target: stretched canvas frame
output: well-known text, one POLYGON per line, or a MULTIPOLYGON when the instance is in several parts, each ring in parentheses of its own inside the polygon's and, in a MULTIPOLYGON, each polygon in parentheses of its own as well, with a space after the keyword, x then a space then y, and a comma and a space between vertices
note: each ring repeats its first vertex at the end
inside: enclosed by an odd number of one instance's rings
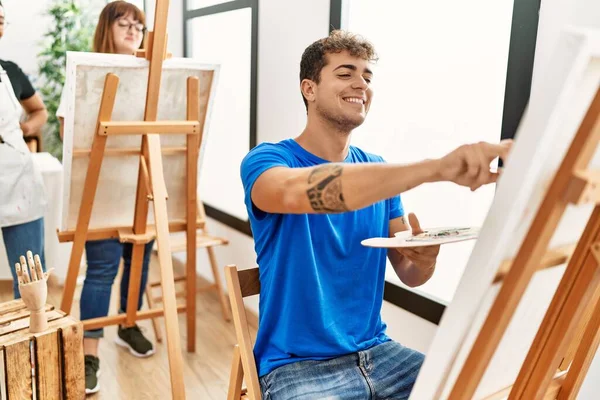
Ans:
MULTIPOLYGON (((64 177, 63 210, 60 231, 75 231, 91 147, 96 130, 97 117, 106 74, 113 73, 121 77, 112 117, 113 121, 143 120, 144 116, 149 64, 149 60, 126 55, 74 52, 68 52, 67 62, 66 95, 66 108, 63 155, 64 177)), ((131 225, 134 215, 141 140, 140 135, 110 136, 107 141, 107 150, 102 166, 90 222, 89 229, 131 225)), ((199 96, 200 119, 206 117, 202 135, 203 139, 198 162, 198 170, 200 174, 218 76, 219 66, 203 64, 190 59, 172 58, 164 61, 161 82, 161 96, 159 100, 157 119, 163 121, 186 119, 186 81, 189 76, 198 76, 200 85, 199 96)), ((161 140, 165 181, 169 197, 168 206, 169 222, 184 221, 186 216, 186 168, 186 135, 165 135, 161 140)), ((150 208, 149 224, 154 220, 150 208)))
MULTIPOLYGON (((497 189, 497 193, 453 300, 446 310, 430 348, 411 395, 413 399, 447 399, 453 387, 501 285, 496 278, 505 260, 513 259, 524 240, 551 182, 600 86, 600 32, 588 30, 567 29, 557 44, 553 59, 547 66, 545 74, 537 76, 534 81, 530 103, 519 128, 516 141, 497 189)), ((475 399, 485 398, 502 391, 514 383, 564 270, 564 265, 537 272, 528 287, 475 393, 475 399)), ((567 208, 550 242, 550 248, 573 244, 578 241, 591 214, 592 205, 567 208)), ((600 158, 596 151, 589 166, 600 166, 600 158)))

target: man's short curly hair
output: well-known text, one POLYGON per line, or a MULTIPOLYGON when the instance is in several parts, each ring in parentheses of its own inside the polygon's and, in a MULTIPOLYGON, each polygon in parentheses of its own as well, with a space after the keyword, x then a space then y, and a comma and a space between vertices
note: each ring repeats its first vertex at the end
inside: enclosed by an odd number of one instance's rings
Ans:
MULTIPOLYGON (((300 82, 307 78, 319 84, 321 71, 327 64, 326 55, 332 53, 339 53, 343 51, 347 51, 353 56, 372 62, 376 62, 378 58, 373 45, 365 39, 359 35, 340 30, 333 30, 327 38, 324 38, 316 41, 306 48, 302 56, 300 67, 300 82)), ((307 108, 308 104, 303 95, 304 102, 307 108)))

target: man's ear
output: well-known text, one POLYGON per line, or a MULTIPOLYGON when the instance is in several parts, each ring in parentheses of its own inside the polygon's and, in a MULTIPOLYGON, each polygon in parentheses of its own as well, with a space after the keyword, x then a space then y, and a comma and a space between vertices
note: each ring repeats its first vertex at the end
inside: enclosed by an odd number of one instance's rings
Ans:
POLYGON ((313 81, 308 79, 304 79, 301 83, 301 91, 303 95, 307 102, 311 102, 315 100, 316 93, 317 89, 317 84, 313 81))

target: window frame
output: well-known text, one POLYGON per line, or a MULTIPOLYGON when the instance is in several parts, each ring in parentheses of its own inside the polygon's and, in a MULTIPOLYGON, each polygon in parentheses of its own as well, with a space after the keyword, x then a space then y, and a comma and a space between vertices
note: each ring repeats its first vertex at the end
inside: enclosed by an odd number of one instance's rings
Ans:
MULTIPOLYGON (((248 152, 257 145, 257 92, 258 62, 258 0, 235 0, 206 7, 188 10, 188 0, 183 0, 183 51, 184 57, 189 57, 188 46, 194 39, 188 33, 188 22, 194 19, 211 15, 233 11, 245 8, 251 8, 251 62, 250 85, 250 120, 248 144, 248 152)), ((215 206, 204 203, 206 215, 236 230, 249 236, 253 236, 250 227, 250 223, 248 219, 243 220, 222 210, 215 206)))

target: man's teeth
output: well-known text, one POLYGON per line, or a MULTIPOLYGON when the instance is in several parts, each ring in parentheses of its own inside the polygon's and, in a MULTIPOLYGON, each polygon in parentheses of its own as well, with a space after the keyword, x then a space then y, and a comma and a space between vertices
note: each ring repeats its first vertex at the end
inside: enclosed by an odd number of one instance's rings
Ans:
POLYGON ((345 98, 344 100, 348 102, 362 104, 364 104, 364 101, 362 99, 356 98, 345 98))

